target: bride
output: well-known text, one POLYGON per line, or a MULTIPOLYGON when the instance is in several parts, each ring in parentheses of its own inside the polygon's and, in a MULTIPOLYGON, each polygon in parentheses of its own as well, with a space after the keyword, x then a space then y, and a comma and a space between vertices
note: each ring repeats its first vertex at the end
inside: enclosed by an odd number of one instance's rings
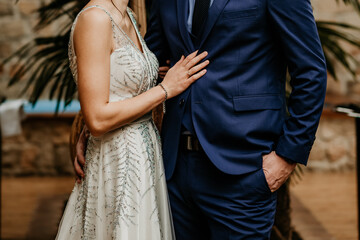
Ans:
POLYGON ((87 145, 85 175, 82 181, 76 183, 71 194, 58 230, 57 239, 97 239, 101 240, 114 239, 142 240, 161 239, 169 240, 174 239, 174 235, 164 174, 159 136, 151 116, 151 109, 182 92, 206 73, 205 68, 210 61, 201 61, 207 56, 206 52, 199 54, 195 52, 186 57, 182 57, 167 73, 162 82, 156 86, 159 68, 157 59, 147 47, 137 28, 136 22, 132 12, 127 6, 129 0, 92 0, 78 15, 73 23, 69 45, 70 66, 74 79, 78 85, 79 98, 86 125, 90 132, 87 145))

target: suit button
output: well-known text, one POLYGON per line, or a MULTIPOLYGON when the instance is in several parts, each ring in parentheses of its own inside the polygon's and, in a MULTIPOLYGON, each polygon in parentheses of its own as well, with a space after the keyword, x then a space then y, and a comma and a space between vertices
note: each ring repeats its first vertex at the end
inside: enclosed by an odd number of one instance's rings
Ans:
POLYGON ((179 103, 179 106, 183 106, 185 102, 184 98, 183 100, 182 98, 179 103))

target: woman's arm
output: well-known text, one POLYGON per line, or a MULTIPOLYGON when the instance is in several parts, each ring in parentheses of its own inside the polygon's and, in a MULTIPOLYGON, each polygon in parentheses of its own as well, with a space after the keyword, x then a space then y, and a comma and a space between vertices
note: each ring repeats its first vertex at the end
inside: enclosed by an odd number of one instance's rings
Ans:
MULTIPOLYGON (((117 102, 109 102, 110 74, 110 56, 112 49, 112 31, 110 19, 104 12, 95 8, 84 12, 79 17, 74 34, 74 41, 77 59, 78 71, 78 82, 79 98, 86 125, 93 136, 98 136, 131 122, 137 119, 150 111, 165 100, 165 91, 159 86, 153 88, 133 98, 117 102)), ((162 83, 168 94, 168 98, 174 97, 183 91, 195 81, 207 72, 202 69, 210 62, 206 61, 196 65, 208 54, 205 52, 199 55, 195 52, 187 57, 183 57, 173 68, 169 70, 162 83)))

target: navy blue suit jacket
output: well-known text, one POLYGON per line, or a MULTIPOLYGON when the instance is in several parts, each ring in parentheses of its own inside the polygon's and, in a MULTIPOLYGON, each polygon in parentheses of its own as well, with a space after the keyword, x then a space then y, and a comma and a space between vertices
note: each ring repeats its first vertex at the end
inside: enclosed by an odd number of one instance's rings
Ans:
MULTIPOLYGON (((228 174, 243 174, 262 168, 262 155, 275 150, 277 154, 297 163, 306 164, 315 136, 325 97, 327 72, 324 57, 319 39, 310 1, 304 0, 215 0, 209 11, 208 18, 198 45, 200 52, 207 50, 210 62, 206 75, 193 84, 188 90, 166 102, 166 112, 162 128, 163 154, 167 180, 171 177, 175 167, 178 151, 182 117, 189 93, 191 94, 191 113, 196 134, 206 154, 217 168, 228 174), (287 104, 285 100, 285 84, 287 68, 290 74, 292 91, 287 104)), ((154 0, 147 34, 145 39, 149 48, 155 53, 161 64, 170 58, 172 66, 183 55, 186 55, 196 50, 186 27, 187 8, 188 0, 154 0)))

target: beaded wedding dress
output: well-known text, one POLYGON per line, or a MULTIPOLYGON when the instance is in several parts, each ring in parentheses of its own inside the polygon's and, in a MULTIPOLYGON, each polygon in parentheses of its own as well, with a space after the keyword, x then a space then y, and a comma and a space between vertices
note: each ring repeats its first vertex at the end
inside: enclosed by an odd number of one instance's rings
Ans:
MULTIPOLYGON (((160 138, 150 112, 139 119, 122 127, 107 133, 100 137, 89 136, 86 153, 85 176, 80 184, 76 183, 69 199, 59 227, 57 239, 66 240, 94 239, 101 240, 113 239, 128 240, 156 240, 160 239, 169 240, 174 239, 174 234, 163 167, 160 138)), ((127 12, 134 26, 142 46, 143 53, 126 34, 114 21, 109 12, 97 5, 84 8, 76 18, 73 24, 69 44, 69 51, 70 65, 75 81, 77 81, 77 71, 76 58, 73 46, 73 33, 78 17, 83 11, 93 8, 101 9, 108 15, 111 21, 113 32, 113 38, 116 49, 110 56, 110 92, 109 101, 114 102, 137 96, 155 85, 159 66, 155 56, 147 47, 138 30, 136 22, 131 10, 128 7, 127 12)))

